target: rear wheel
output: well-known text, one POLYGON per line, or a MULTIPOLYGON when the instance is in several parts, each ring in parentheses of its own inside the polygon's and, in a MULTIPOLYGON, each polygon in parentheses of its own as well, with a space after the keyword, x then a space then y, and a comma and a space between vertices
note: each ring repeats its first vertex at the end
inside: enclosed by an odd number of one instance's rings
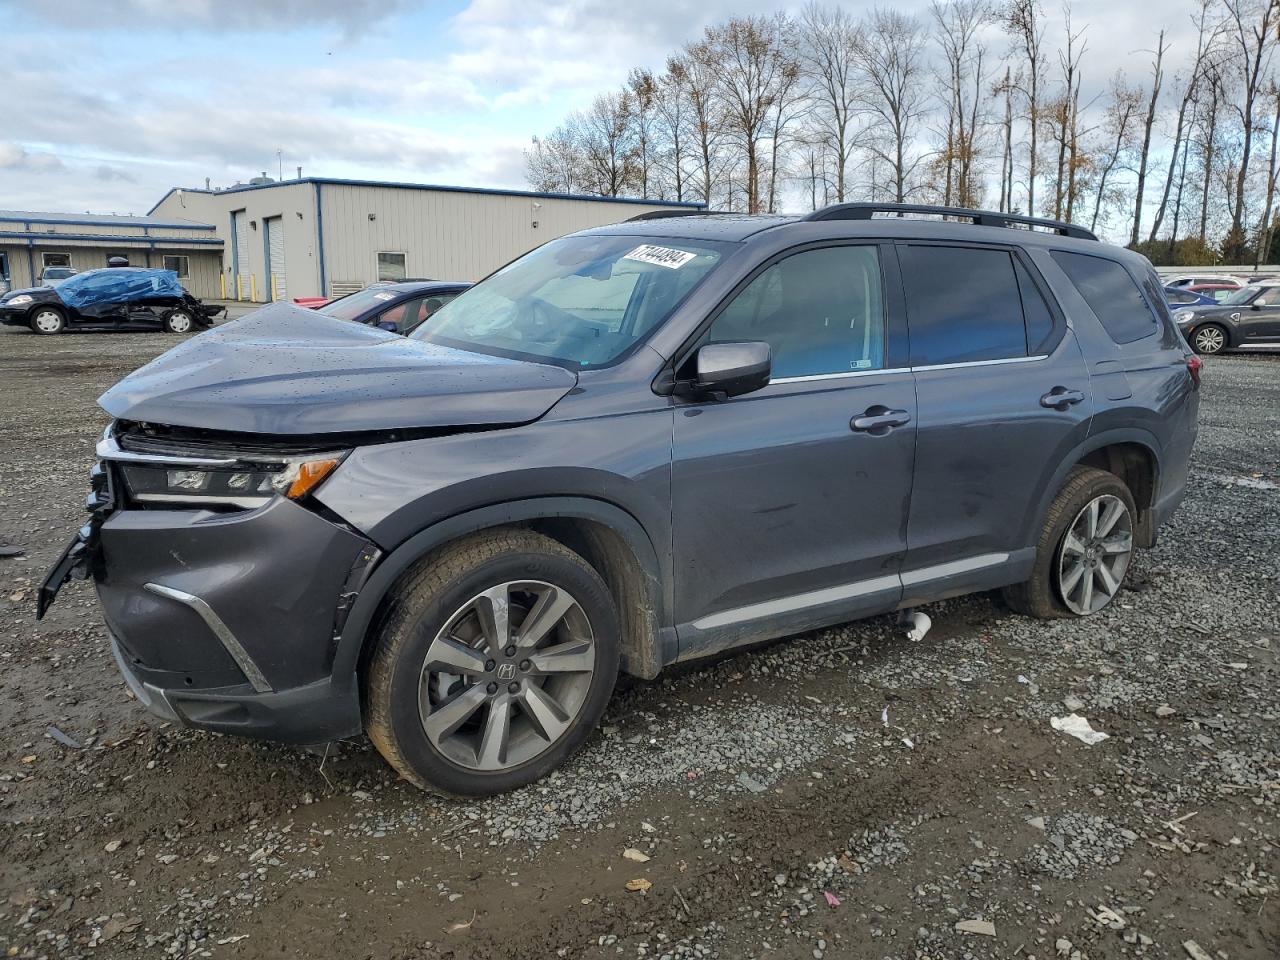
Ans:
POLYGON ((185 334, 190 333, 194 330, 196 325, 193 317, 187 310, 179 309, 171 312, 164 317, 163 327, 166 332, 178 334, 185 334))
POLYGON ((1216 324, 1205 324, 1195 329, 1192 334, 1191 345, 1198 354, 1205 355, 1215 354, 1225 349, 1228 344, 1228 338, 1226 329, 1216 324))
POLYGON ((583 743, 601 719, 617 678, 619 658, 617 612, 609 590, 591 565, 556 541, 530 531, 516 530, 477 535, 423 560, 419 573, 398 591, 372 656, 366 679, 366 726, 372 742, 395 769, 417 786, 463 797, 493 794, 528 784, 552 770, 583 743))
POLYGON ((51 335, 60 333, 66 328, 66 315, 56 307, 41 306, 36 309, 30 320, 30 325, 34 332, 43 335, 51 335))
POLYGON ((1102 610, 1118 595, 1132 559, 1137 511, 1129 488, 1113 473, 1089 467, 1078 467, 1073 470, 1050 507, 1037 548, 1036 558, 1030 579, 1003 591, 1006 600, 1015 611, 1044 619, 1088 616, 1102 610))

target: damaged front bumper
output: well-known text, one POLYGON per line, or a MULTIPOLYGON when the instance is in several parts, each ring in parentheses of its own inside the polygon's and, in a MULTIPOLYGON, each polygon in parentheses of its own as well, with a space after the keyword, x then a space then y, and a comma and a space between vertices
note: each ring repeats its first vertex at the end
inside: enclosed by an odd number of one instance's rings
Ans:
POLYGON ((356 734, 362 728, 355 676, 333 677, 335 647, 349 604, 379 556, 372 544, 348 527, 281 495, 254 509, 216 510, 166 504, 158 507, 131 502, 114 463, 97 463, 88 504, 91 515, 45 578, 37 602, 42 618, 64 583, 73 578, 93 578, 118 664, 135 696, 153 713, 184 725, 287 742, 314 743, 356 734))

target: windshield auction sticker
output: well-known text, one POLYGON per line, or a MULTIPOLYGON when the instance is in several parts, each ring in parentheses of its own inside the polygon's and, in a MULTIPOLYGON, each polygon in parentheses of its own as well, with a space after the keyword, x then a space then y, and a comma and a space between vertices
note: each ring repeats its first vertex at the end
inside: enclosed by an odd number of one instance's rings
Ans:
POLYGON ((696 254, 676 249, 655 245, 646 244, 637 247, 625 255, 623 259, 633 260, 673 269, 677 269, 696 258, 696 254))

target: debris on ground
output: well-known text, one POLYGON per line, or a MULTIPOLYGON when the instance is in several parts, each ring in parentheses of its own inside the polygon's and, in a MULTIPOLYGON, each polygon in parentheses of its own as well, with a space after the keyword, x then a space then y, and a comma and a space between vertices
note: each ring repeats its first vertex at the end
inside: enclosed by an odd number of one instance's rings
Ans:
POLYGON ((1050 719, 1050 724, 1053 729, 1069 734, 1087 745, 1094 745, 1110 738, 1107 733, 1094 730, 1086 718, 1075 713, 1072 713, 1064 717, 1054 717, 1050 719))

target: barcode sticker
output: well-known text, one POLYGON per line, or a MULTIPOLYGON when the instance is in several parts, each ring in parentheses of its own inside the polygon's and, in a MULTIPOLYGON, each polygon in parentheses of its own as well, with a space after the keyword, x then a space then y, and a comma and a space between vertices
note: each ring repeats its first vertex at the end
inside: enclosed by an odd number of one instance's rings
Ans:
POLYGON ((622 258, 632 260, 673 269, 677 269, 696 258, 696 254, 676 249, 655 245, 646 244, 633 249, 622 258))

